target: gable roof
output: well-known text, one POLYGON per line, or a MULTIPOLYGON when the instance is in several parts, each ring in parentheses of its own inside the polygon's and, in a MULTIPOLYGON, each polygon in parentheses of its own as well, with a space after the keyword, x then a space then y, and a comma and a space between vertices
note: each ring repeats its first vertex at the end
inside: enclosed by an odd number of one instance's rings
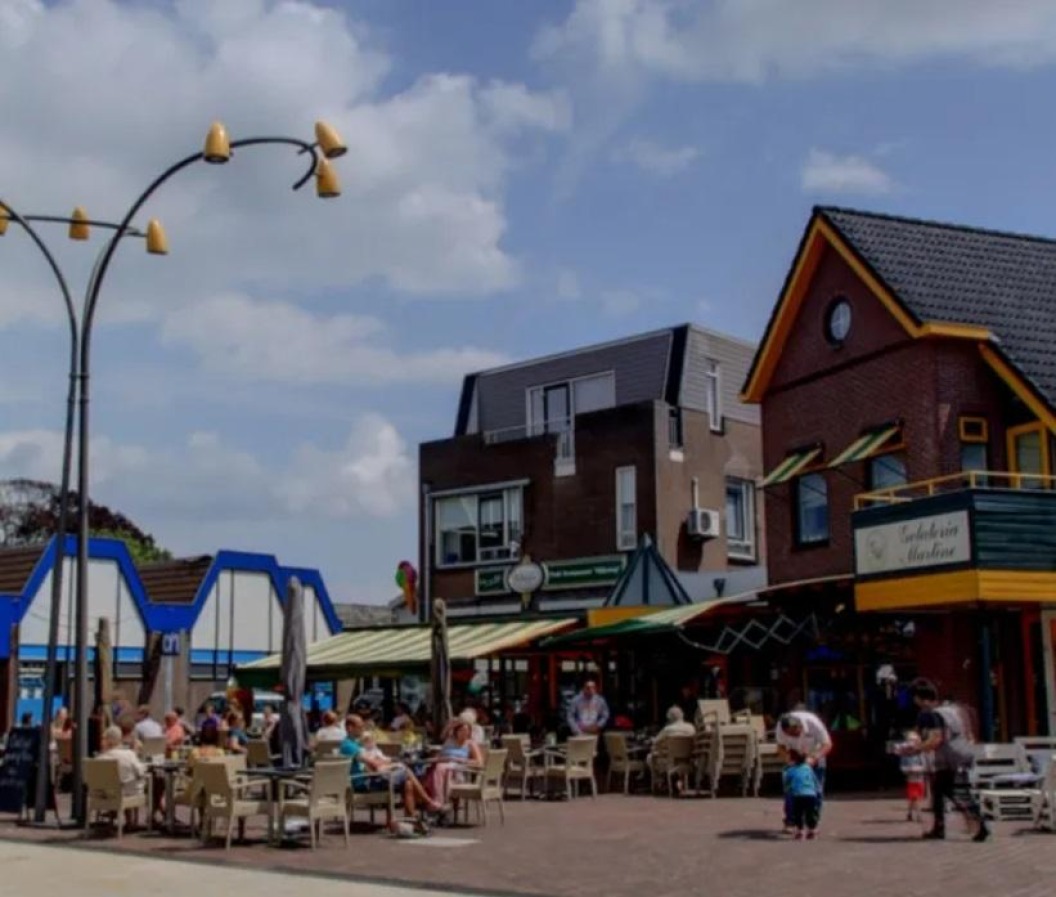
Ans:
POLYGON ((1009 383, 1031 406, 1042 404, 1050 413, 1056 406, 1056 355, 1050 349, 1056 339, 1056 240, 834 207, 815 207, 744 387, 745 399, 758 402, 764 393, 775 351, 778 355, 792 325, 787 313, 794 314, 818 259, 823 241, 841 254, 885 304, 911 337, 954 336, 979 341, 985 359, 1007 380, 1017 372, 1026 384, 1009 383), (1034 403, 1024 393, 1033 393, 1034 403))
POLYGON ((1051 406, 1056 406, 1056 248, 1056 240, 835 208, 820 208, 819 212, 844 236, 864 262, 869 265, 919 322, 948 321, 984 327, 994 334, 1007 357, 1026 376, 1051 406))

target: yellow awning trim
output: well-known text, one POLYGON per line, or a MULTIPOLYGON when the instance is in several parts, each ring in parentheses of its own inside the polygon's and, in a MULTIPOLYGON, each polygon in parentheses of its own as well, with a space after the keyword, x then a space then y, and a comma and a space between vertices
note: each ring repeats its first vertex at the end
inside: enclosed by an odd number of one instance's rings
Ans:
POLYGON ((838 467, 846 463, 851 463, 868 459, 884 449, 887 444, 900 430, 899 425, 892 425, 881 429, 872 431, 861 436, 832 460, 828 466, 832 468, 838 467))

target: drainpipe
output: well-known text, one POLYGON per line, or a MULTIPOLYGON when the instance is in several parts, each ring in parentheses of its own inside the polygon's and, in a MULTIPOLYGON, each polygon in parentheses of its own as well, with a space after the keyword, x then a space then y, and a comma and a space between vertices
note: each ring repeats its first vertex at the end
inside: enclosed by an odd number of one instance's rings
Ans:
POLYGON ((699 478, 695 475, 691 480, 691 499, 692 503, 691 507, 694 509, 700 507, 699 498, 699 478))
POLYGON ((429 483, 423 483, 421 487, 423 512, 422 531, 422 553, 421 586, 419 600, 418 614, 420 622, 427 622, 431 616, 432 521, 432 507, 431 488, 429 483))

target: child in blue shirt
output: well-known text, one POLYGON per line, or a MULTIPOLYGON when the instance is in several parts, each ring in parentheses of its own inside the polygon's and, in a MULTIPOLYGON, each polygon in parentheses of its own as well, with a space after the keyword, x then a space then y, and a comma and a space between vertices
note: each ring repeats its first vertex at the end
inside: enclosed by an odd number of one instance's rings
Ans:
POLYGON ((783 774, 784 793, 791 798, 792 808, 792 822, 796 830, 796 840, 815 839, 818 822, 818 808, 819 786, 813 769, 807 761, 805 756, 795 751, 790 751, 789 756, 790 762, 783 774))

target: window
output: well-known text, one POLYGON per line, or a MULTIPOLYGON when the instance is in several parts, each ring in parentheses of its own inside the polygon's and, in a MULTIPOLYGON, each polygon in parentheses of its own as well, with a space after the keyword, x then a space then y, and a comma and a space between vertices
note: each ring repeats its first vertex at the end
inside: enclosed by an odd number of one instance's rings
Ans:
POLYGON ((616 468, 617 550, 633 550, 637 543, 636 494, 636 468, 632 466, 616 468))
MULTIPOLYGON (((971 442, 962 442, 960 446, 960 468, 962 472, 985 471, 989 469, 988 458, 988 448, 985 443, 971 442)), ((976 485, 986 486, 986 478, 975 478, 976 485)))
POLYGON ((723 428, 720 375, 718 363, 709 359, 706 363, 705 378, 706 404, 710 427, 713 432, 721 432, 723 428))
POLYGON ((684 445, 682 408, 678 407, 669 408, 668 426, 669 449, 682 449, 684 445))
POLYGON ((446 566, 513 559, 518 556, 523 529, 522 502, 522 488, 518 486, 502 490, 462 495, 440 497, 435 500, 436 562, 438 566, 446 566))
POLYGON ((988 442, 988 421, 981 417, 963 416, 959 418, 959 437, 962 442, 983 443, 988 442))
POLYGON ((755 487, 751 481, 730 478, 726 482, 726 521, 727 553, 730 558, 734 559, 756 561, 755 502, 755 487))
POLYGON ((1013 485, 1022 488, 1033 489, 1046 488, 1046 481, 1040 477, 1050 474, 1047 435, 1041 424, 1031 424, 1010 429, 1008 433, 1009 453, 1012 468, 1014 472, 1025 474, 1038 474, 1038 477, 1024 477, 1018 481, 1013 480, 1013 485))
POLYGON ((821 473, 812 473, 799 478, 796 483, 796 532, 798 545, 806 545, 824 543, 829 539, 829 524, 827 482, 821 473))
POLYGON ((549 432, 563 432, 570 426, 571 418, 578 414, 615 407, 615 378, 612 372, 592 375, 550 385, 529 388, 529 435, 538 435, 549 432))
POLYGON ((582 378, 572 381, 573 401, 573 414, 581 414, 613 407, 615 406, 615 379, 613 373, 606 373, 582 378))
POLYGON ((873 457, 869 463, 869 476, 870 488, 874 490, 890 489, 905 485, 907 480, 905 457, 899 453, 895 453, 873 457))

